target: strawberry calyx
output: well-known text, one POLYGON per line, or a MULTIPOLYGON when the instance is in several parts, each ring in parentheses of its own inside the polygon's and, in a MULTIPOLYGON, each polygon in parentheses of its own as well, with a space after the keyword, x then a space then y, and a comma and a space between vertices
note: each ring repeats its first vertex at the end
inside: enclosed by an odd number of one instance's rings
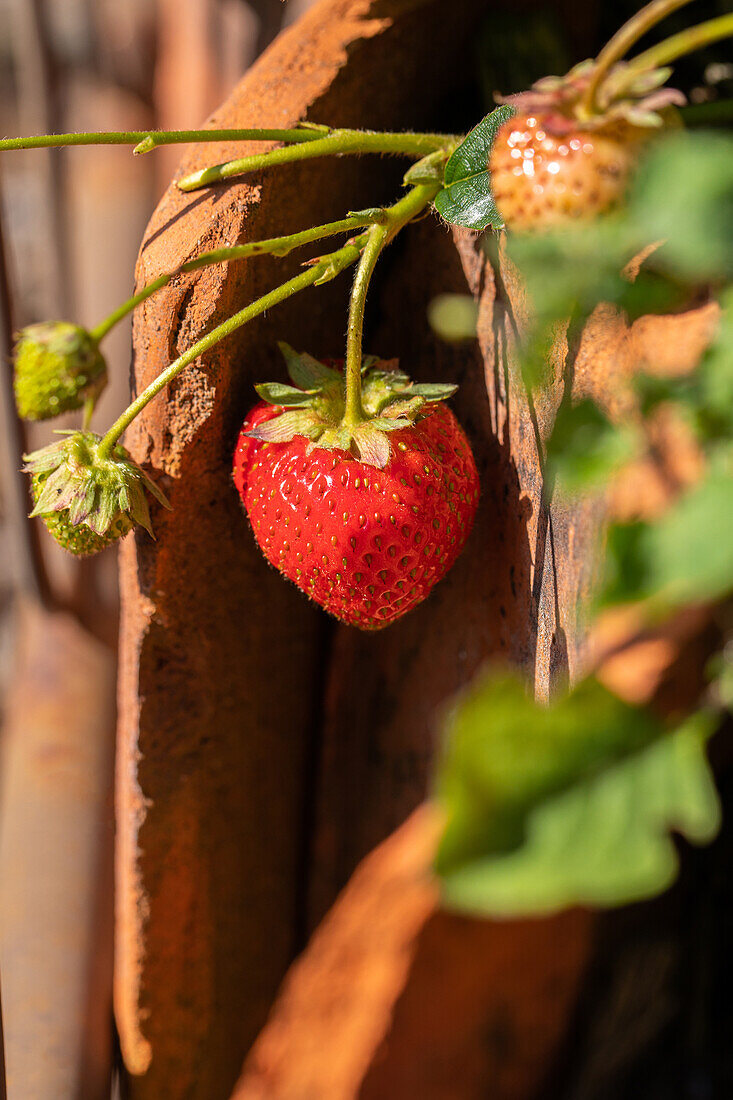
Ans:
POLYGON ((264 443, 284 443, 300 435, 308 440, 307 454, 316 448, 349 452, 361 461, 381 469, 386 466, 392 453, 389 434, 412 426, 430 413, 433 404, 451 397, 457 390, 456 384, 414 383, 398 368, 396 360, 380 360, 372 356, 365 357, 362 366, 361 400, 363 417, 353 424, 345 422, 346 394, 345 376, 342 370, 317 360, 306 353, 297 353, 287 344, 279 343, 292 384, 264 383, 255 387, 259 396, 270 405, 283 407, 283 411, 253 428, 248 435, 264 443))
POLYGON ((171 507, 162 491, 132 458, 122 444, 117 444, 108 457, 98 454, 101 437, 89 431, 74 430, 56 433, 65 437, 25 457, 25 471, 31 474, 39 490, 31 517, 62 514, 73 527, 86 526, 97 536, 104 536, 123 519, 142 526, 152 537, 153 533, 146 495, 147 490, 165 509, 171 507))
POLYGON ((664 110, 670 107, 685 105, 686 99, 681 91, 664 86, 672 71, 669 67, 640 69, 631 62, 618 62, 604 76, 596 90, 593 110, 588 110, 587 96, 597 65, 595 60, 586 60, 575 66, 563 77, 547 76, 535 82, 530 90, 505 97, 496 96, 497 103, 511 105, 519 113, 534 113, 541 115, 543 126, 555 134, 560 135, 579 129, 594 130, 616 121, 625 122, 636 127, 658 129, 665 124, 664 110))

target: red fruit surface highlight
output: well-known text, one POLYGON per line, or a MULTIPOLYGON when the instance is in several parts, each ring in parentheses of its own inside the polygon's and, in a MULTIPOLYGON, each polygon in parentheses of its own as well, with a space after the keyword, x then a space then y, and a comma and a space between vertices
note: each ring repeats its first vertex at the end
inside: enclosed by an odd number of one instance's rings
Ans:
POLYGON ((479 496, 478 474, 468 440, 451 410, 440 404, 426 407, 427 415, 409 427, 390 433, 391 457, 383 470, 364 463, 346 451, 315 448, 307 455, 308 439, 298 436, 286 442, 263 442, 245 434, 282 412, 282 408, 262 402, 244 420, 234 457, 234 480, 248 514, 256 540, 268 561, 328 612, 344 622, 366 630, 376 630, 393 622, 421 602, 454 564, 471 530, 479 496))

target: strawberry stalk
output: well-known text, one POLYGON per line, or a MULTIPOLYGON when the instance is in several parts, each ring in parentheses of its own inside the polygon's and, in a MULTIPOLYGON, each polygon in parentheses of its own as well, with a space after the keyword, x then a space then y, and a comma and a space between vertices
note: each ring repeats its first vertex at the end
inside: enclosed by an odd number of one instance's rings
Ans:
POLYGON ((601 51, 595 61, 583 102, 584 113, 586 117, 592 117, 598 110, 598 94, 604 80, 616 63, 620 61, 643 35, 668 15, 692 0, 653 0, 633 16, 620 28, 601 51))
POLYGON ((0 140, 0 151, 73 146, 120 145, 134 145, 133 153, 145 153, 156 147, 165 145, 247 140, 280 141, 293 143, 313 141, 323 136, 323 128, 304 125, 289 129, 202 129, 163 131, 123 131, 81 132, 27 136, 0 140))
POLYGON ((178 188, 187 192, 246 173, 288 163, 325 156, 372 153, 404 155, 422 158, 426 155, 456 145, 459 139, 448 135, 407 133, 376 133, 347 130, 333 130, 327 135, 305 144, 284 147, 238 159, 195 172, 178 181, 178 188))
POLYGON ((317 156, 376 153, 421 158, 429 153, 455 145, 459 139, 448 135, 408 132, 400 133, 361 131, 304 123, 289 129, 231 129, 211 130, 83 132, 0 139, 0 151, 72 146, 107 145, 133 145, 135 154, 142 154, 162 145, 234 141, 277 141, 287 143, 285 148, 219 165, 184 178, 179 185, 185 190, 192 190, 210 183, 259 168, 317 156))
POLYGON ((367 240, 367 234, 362 234, 339 249, 317 260, 304 272, 289 280, 241 310, 216 327, 170 364, 130 405, 113 424, 100 443, 99 456, 104 459, 109 456, 121 435, 148 403, 192 362, 239 328, 268 309, 281 303, 300 291, 314 285, 329 281, 358 259, 367 240))
POLYGON ((357 269, 350 299, 345 365, 346 391, 345 407, 342 423, 346 428, 355 429, 365 418, 362 402, 361 382, 363 325, 364 313, 367 290, 379 256, 386 242, 386 227, 376 225, 369 233, 369 237, 357 269))
POLYGON ((367 242, 357 269, 350 300, 345 364, 346 386, 345 408, 342 423, 345 428, 352 429, 365 420, 361 397, 363 324, 365 303, 369 284, 378 259, 383 249, 406 224, 412 220, 430 204, 440 188, 440 184, 431 181, 416 186, 401 200, 392 207, 385 210, 383 220, 369 228, 367 242))
POLYGON ((83 407, 82 418, 82 431, 88 431, 91 421, 98 398, 99 394, 93 394, 86 399, 83 407))
POLYGON ((629 83, 638 76, 640 72, 666 65, 689 53, 725 38, 733 36, 733 12, 686 29, 655 45, 631 60, 628 67, 629 83))
MULTIPOLYGON (((349 241, 339 249, 323 256, 309 264, 308 269, 242 309, 203 337, 167 367, 130 405, 114 423, 99 444, 98 455, 101 461, 109 457, 122 434, 146 405, 191 363, 250 320, 302 290, 331 280, 347 267, 361 259, 351 298, 347 346, 347 393, 343 424, 351 429, 366 419, 361 405, 361 342, 365 299, 370 279, 379 254, 401 229, 431 203, 440 186, 436 180, 416 185, 392 207, 362 215, 354 215, 360 224, 371 223, 369 229, 349 241)), ((295 235, 275 241, 291 244, 295 235)), ((203 256, 189 262, 202 266, 203 256)), ((271 242, 252 242, 260 247, 271 242)))
POLYGON ((218 263, 234 261, 267 254, 283 257, 295 249, 325 238, 372 224, 373 217, 356 213, 343 219, 284 236, 246 243, 242 245, 223 247, 203 253, 153 280, 117 308, 91 331, 93 338, 98 342, 121 320, 139 305, 168 284, 178 275, 218 263))

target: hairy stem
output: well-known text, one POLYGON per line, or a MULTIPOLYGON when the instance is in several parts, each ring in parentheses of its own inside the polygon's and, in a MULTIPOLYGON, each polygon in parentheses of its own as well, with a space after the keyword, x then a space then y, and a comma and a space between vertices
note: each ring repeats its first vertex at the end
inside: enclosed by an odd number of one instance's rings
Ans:
POLYGON ((663 66, 691 52, 724 38, 733 36, 733 12, 686 29, 655 45, 631 60, 629 64, 629 78, 632 79, 642 71, 663 66))
POLYGON ((250 320, 302 290, 319 282, 327 281, 359 258, 362 249, 367 242, 367 235, 363 234, 338 250, 318 260, 304 272, 296 276, 236 313, 203 337, 167 367, 130 405, 114 423, 101 441, 98 453, 100 458, 108 457, 121 435, 148 403, 193 361, 250 320))
POLYGON ((86 431, 89 427, 96 404, 96 396, 91 396, 86 399, 83 406, 82 423, 82 430, 86 431))
POLYGON ((344 425, 353 428, 364 419, 361 397, 361 380, 363 324, 366 293, 379 256, 387 242, 388 232, 387 226, 375 226, 369 232, 369 238, 356 271, 350 301, 345 362, 346 392, 345 408, 343 420, 344 425))
POLYGON ((608 42, 598 55, 583 102, 585 114, 590 117, 595 113, 597 106, 597 94, 604 79, 615 64, 620 61, 644 34, 669 14, 692 0, 653 0, 625 23, 608 42))
POLYGON ((217 142, 222 141, 269 140, 297 143, 313 141, 323 138, 324 130, 302 127, 289 129, 242 129, 204 130, 80 132, 0 139, 0 151, 68 146, 111 145, 123 145, 144 146, 138 151, 143 152, 161 145, 217 142))
POLYGON ((139 305, 168 284, 178 275, 218 263, 243 259, 259 255, 272 254, 282 257, 297 248, 330 236, 369 225, 372 221, 369 217, 356 214, 346 218, 285 236, 250 242, 242 245, 223 247, 203 253, 199 256, 156 278, 121 305, 91 331, 93 338, 98 342, 122 319, 139 305))
POLYGON ((346 394, 343 424, 351 429, 364 419, 361 396, 362 339, 365 303, 369 284, 381 251, 405 225, 425 209, 433 199, 440 188, 438 183, 430 182, 415 187, 399 202, 384 211, 384 220, 368 230, 368 239, 356 272, 350 300, 345 366, 346 394))
MULTIPOLYGON (((328 154, 369 152, 421 157, 429 152, 455 143, 460 139, 446 135, 414 133, 382 133, 332 128, 304 123, 298 127, 286 129, 210 129, 167 131, 118 131, 50 134, 0 139, 0 151, 70 146, 113 145, 132 145, 134 153, 145 153, 159 146, 230 141, 280 141, 297 148, 327 143, 327 149, 309 155, 319 156, 328 154)), ((183 188, 188 191, 207 183, 259 167, 261 159, 294 150, 274 150, 270 153, 242 160, 243 168, 231 167, 240 163, 236 161, 207 170, 215 174, 211 179, 204 179, 183 188)), ((290 158, 286 157, 266 163, 284 163, 290 158)), ((193 182, 200 172, 186 179, 193 182)))
POLYGON ((449 135, 406 133, 379 133, 345 130, 334 130, 326 136, 320 136, 306 145, 278 148, 267 152, 238 159, 195 172, 178 181, 178 187, 184 191, 190 191, 249 172, 296 161, 332 155, 364 154, 368 153, 400 155, 421 158, 427 154, 456 144, 459 139, 449 135))

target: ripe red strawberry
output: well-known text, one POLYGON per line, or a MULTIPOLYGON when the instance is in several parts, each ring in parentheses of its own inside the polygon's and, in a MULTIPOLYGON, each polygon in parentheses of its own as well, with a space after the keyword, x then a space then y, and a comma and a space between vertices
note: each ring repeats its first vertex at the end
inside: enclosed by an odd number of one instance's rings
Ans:
MULTIPOLYGON (((478 478, 470 445, 451 410, 420 397, 404 375, 375 368, 364 379, 365 408, 379 386, 383 390, 382 402, 394 403, 395 392, 401 393, 399 423, 389 432, 388 449, 382 468, 337 446, 328 449, 301 434, 278 442, 275 429, 284 407, 261 402, 246 416, 234 456, 234 480, 250 519, 255 537, 266 558, 324 609, 345 622, 370 631, 392 623, 424 599, 455 562, 471 530, 479 495, 478 478), (411 422, 403 416, 405 402, 420 400, 421 418, 411 422)), ((339 381, 333 418, 338 415, 338 396, 342 391, 341 375, 319 364, 339 381)), ((384 424, 385 411, 371 423, 384 424)))
POLYGON ((584 97, 594 64, 585 62, 563 78, 549 77, 534 84, 533 90, 501 100, 514 106, 518 112, 498 129, 488 161, 494 202, 507 227, 518 232, 545 230, 577 220, 589 220, 612 209, 623 199, 632 173, 644 144, 669 117, 659 114, 659 109, 685 100, 678 91, 657 86, 668 77, 669 70, 651 70, 625 83, 627 68, 622 63, 611 70, 599 90, 599 109, 588 115, 584 97))

